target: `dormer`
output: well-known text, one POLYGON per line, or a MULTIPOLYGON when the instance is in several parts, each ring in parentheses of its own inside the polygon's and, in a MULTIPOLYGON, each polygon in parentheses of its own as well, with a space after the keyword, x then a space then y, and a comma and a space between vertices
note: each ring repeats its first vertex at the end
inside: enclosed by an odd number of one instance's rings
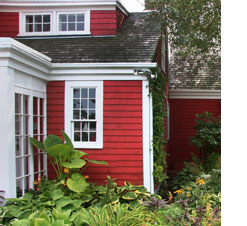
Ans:
POLYGON ((9 1, 3 0, 0 3, 0 37, 30 37, 45 36, 43 37, 52 36, 105 36, 116 35, 117 31, 121 26, 124 20, 128 16, 128 12, 124 7, 119 0, 71 0, 73 1, 65 0, 25 0, 27 1, 11 0, 9 1))

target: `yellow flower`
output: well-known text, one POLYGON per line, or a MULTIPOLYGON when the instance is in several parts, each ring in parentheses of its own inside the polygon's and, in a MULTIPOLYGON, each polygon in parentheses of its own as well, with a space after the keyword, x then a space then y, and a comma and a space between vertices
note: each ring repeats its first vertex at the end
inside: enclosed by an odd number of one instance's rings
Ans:
POLYGON ((187 190, 190 191, 192 190, 192 187, 188 187, 187 190))
POLYGON ((38 177, 38 182, 42 181, 41 180, 41 177, 38 177))
POLYGON ((191 195, 192 194, 188 193, 187 192, 186 197, 191 197, 191 195))
POLYGON ((69 174, 69 169, 68 168, 64 168, 64 172, 68 174, 69 174))
POLYGON ((39 183, 39 182, 35 180, 33 183, 34 185, 38 185, 39 183))
POLYGON ((83 177, 86 179, 88 179, 90 177, 87 175, 83 177))
POLYGON ((63 180, 61 180, 61 184, 63 184, 64 186, 65 182, 64 180, 63 180))
POLYGON ((173 193, 176 194, 183 194, 184 193, 183 189, 178 189, 180 190, 177 190, 173 193))
POLYGON ((201 179, 196 179, 196 184, 200 184, 201 185, 205 184, 205 180, 201 179))

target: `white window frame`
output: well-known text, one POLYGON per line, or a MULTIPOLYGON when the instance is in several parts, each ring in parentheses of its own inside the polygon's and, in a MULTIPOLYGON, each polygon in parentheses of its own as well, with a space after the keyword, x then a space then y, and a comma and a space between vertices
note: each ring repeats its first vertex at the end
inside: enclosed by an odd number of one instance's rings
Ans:
POLYGON ((56 33, 59 35, 68 35, 85 34, 90 34, 90 11, 88 10, 81 10, 79 11, 59 11, 57 12, 56 21, 56 33), (82 31, 60 31, 59 28, 59 16, 62 14, 79 14, 82 13, 84 14, 84 30, 82 31))
POLYGON ((102 149, 103 147, 103 81, 66 81, 65 84, 65 131, 71 139, 72 142, 75 148, 88 149, 102 149), (73 118, 73 89, 76 88, 96 88, 96 120, 97 124, 96 131, 96 141, 94 142, 75 142, 73 136, 73 124, 72 126, 73 118))
POLYGON ((53 19, 52 12, 24 12, 26 13, 21 13, 20 34, 24 36, 37 36, 52 35, 53 33, 53 19), (26 32, 26 17, 27 15, 31 15, 35 16, 36 15, 50 15, 50 31, 44 32, 26 32))

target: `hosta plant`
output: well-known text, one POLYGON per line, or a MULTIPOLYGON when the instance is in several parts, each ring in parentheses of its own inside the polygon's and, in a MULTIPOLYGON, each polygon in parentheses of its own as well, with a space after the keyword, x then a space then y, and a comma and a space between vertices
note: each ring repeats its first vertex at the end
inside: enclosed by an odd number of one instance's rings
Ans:
POLYGON ((73 145, 70 139, 64 131, 62 131, 63 139, 64 137, 65 143, 60 137, 53 135, 48 135, 43 143, 34 138, 30 138, 31 142, 35 148, 39 149, 46 152, 49 160, 55 171, 57 176, 57 180, 64 181, 70 190, 78 193, 83 192, 87 188, 88 184, 85 179, 81 174, 82 172, 90 163, 108 165, 105 161, 101 161, 91 160, 87 158, 86 159, 87 153, 77 150, 75 150, 73 145))

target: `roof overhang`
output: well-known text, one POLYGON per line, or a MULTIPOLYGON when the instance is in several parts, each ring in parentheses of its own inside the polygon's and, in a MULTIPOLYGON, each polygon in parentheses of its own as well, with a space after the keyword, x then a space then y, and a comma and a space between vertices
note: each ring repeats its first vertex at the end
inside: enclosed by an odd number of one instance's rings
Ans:
POLYGON ((169 99, 221 99, 221 90, 201 90, 183 89, 180 90, 176 89, 170 89, 169 92, 169 99))

